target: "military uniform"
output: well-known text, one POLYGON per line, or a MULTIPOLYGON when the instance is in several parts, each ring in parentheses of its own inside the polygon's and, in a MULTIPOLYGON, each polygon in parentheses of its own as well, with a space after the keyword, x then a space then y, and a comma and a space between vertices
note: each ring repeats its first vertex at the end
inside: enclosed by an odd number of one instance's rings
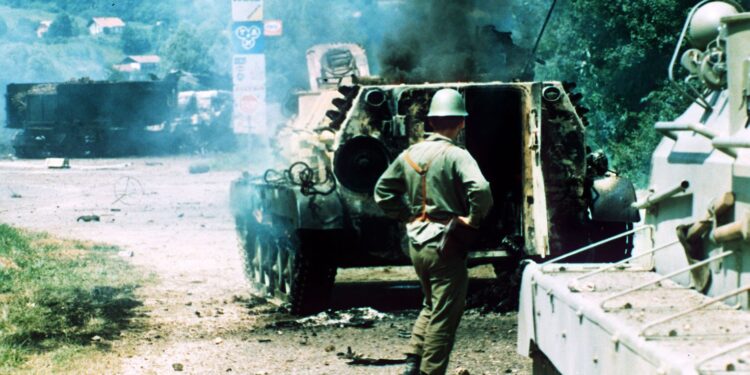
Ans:
POLYGON ((493 204, 488 182, 482 175, 475 160, 467 151, 456 146, 450 138, 434 133, 425 141, 412 146, 395 160, 379 179, 375 189, 375 200, 388 216, 407 222, 407 234, 409 238, 409 254, 413 263, 425 297, 423 307, 414 326, 408 353, 421 357, 420 371, 429 374, 445 374, 456 331, 464 310, 468 280, 465 256, 439 257, 436 248, 448 221, 455 216, 467 216, 472 225, 477 226, 493 204), (423 176, 419 173, 419 169, 427 169, 423 176))

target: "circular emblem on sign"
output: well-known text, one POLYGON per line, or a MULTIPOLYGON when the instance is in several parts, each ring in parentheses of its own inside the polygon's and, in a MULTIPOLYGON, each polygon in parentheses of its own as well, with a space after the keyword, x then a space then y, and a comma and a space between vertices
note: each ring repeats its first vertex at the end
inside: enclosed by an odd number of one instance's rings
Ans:
POLYGON ((242 48, 246 50, 252 50, 255 46, 258 39, 262 34, 262 30, 257 26, 239 26, 235 31, 236 36, 240 40, 242 48))

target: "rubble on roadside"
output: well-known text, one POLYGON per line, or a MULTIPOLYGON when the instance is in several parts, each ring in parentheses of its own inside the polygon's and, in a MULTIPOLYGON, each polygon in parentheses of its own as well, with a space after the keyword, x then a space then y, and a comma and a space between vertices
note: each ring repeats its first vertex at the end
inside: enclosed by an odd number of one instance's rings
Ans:
POLYGON ((329 327, 333 326, 338 327, 370 328, 377 322, 390 318, 390 315, 378 311, 369 307, 355 308, 340 311, 332 310, 325 311, 315 315, 294 320, 283 320, 274 322, 269 324, 267 328, 301 328, 324 327, 329 327))

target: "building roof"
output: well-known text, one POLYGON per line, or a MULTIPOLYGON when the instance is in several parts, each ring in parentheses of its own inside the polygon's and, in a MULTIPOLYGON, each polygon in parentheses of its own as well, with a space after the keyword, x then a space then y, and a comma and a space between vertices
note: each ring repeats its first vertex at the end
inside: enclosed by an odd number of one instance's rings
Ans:
POLYGON ((124 27, 125 25, 124 21, 118 17, 94 17, 89 23, 90 26, 93 22, 99 26, 104 28, 108 27, 112 28, 113 27, 124 27))
POLYGON ((151 63, 155 64, 160 62, 160 57, 156 55, 130 55, 132 56, 127 56, 123 61, 122 63, 130 63, 132 62, 144 64, 142 63, 151 63))

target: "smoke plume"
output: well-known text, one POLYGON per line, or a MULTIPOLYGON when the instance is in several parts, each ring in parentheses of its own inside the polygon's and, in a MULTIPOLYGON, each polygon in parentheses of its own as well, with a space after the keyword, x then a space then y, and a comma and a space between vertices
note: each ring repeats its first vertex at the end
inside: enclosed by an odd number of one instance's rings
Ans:
POLYGON ((496 1, 458 0, 447 2, 437 2, 429 0, 413 0, 404 4, 404 14, 402 26, 386 37, 379 54, 382 75, 389 80, 411 83, 446 81, 477 81, 508 80, 530 78, 522 71, 528 60, 534 32, 542 23, 534 21, 543 16, 543 4, 530 5, 526 2, 516 1, 496 1))

